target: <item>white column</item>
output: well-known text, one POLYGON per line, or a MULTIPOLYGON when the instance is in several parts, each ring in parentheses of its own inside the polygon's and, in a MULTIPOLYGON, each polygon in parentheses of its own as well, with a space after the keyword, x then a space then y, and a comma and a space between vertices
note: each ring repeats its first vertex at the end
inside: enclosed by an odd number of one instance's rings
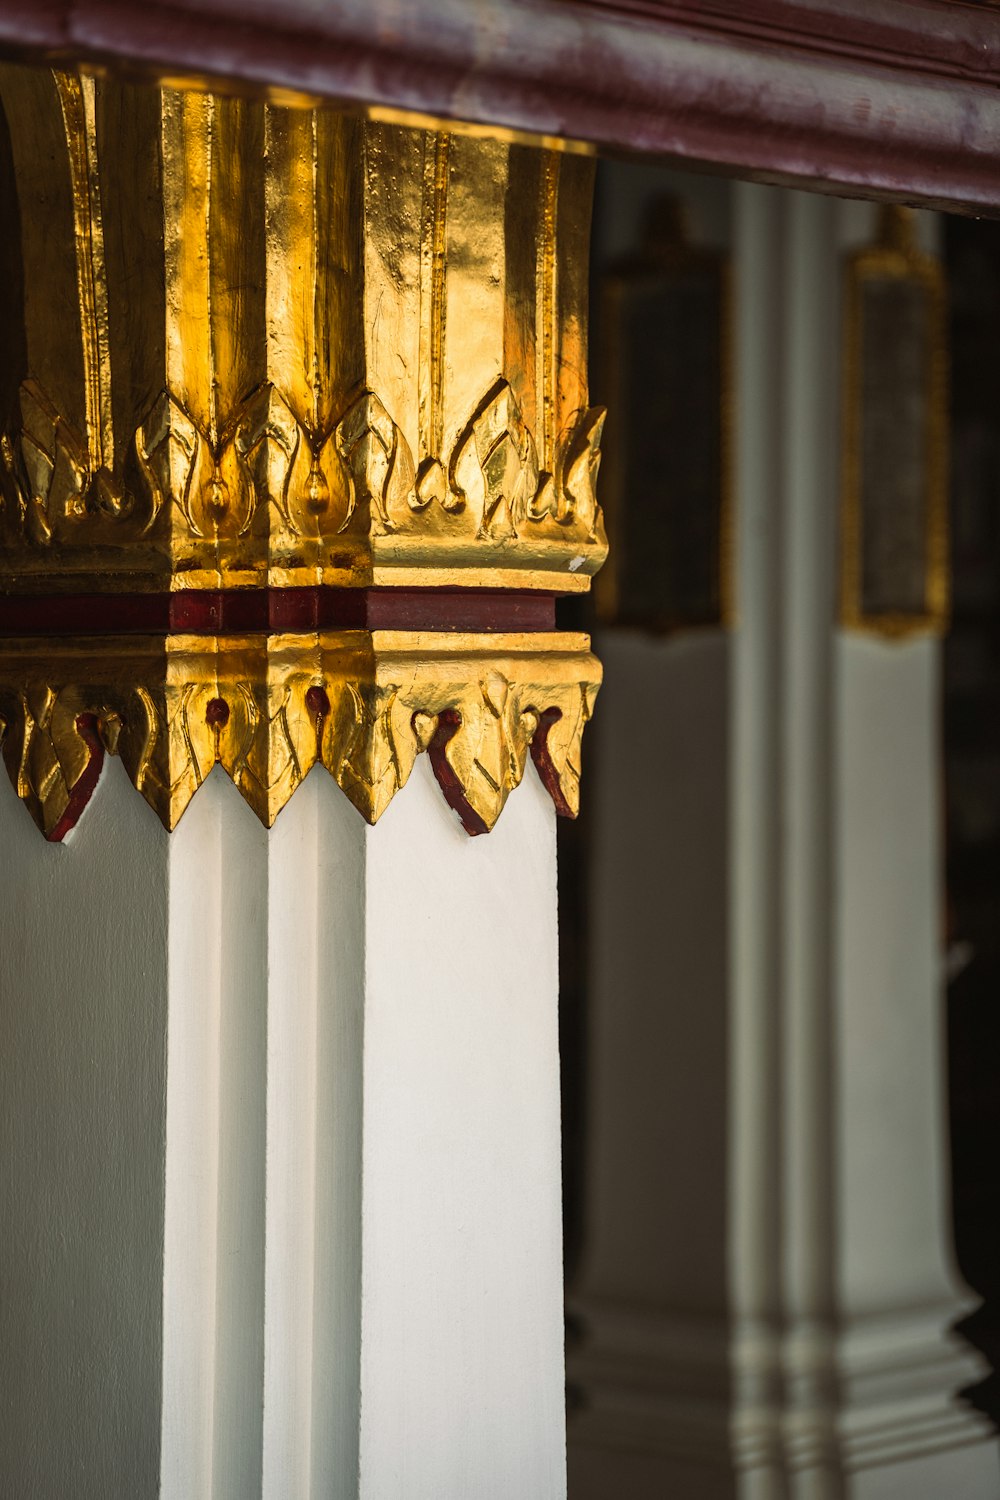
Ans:
POLYGON ((738 185, 732 190, 737 277, 738 453, 737 623, 734 629, 652 643, 623 633, 599 642, 606 674, 589 790, 597 808, 593 876, 587 1247, 571 1300, 586 1334, 570 1359, 570 1379, 580 1398, 570 1430, 570 1498, 683 1495, 751 1500, 990 1500, 1000 1484, 1000 1464, 990 1430, 957 1397, 981 1373, 977 1357, 948 1329, 968 1306, 948 1249, 942 1050, 938 642, 879 643, 835 629, 840 252, 874 230, 867 212, 822 198, 738 185), (654 792, 635 818, 636 768, 654 792))
POLYGON ((9 1493, 175 1500, 385 1500, 498 1500, 565 1497, 554 809, 531 767, 491 835, 470 840, 448 809, 423 758, 375 829, 368 828, 324 770, 314 770, 267 835, 219 770, 211 775, 170 840, 112 759, 80 825, 62 847, 45 844, 12 792, 0 798, 5 902, 2 1083, 4 1122, 2 1321, 10 1397, 0 1431, 0 1470, 9 1493))

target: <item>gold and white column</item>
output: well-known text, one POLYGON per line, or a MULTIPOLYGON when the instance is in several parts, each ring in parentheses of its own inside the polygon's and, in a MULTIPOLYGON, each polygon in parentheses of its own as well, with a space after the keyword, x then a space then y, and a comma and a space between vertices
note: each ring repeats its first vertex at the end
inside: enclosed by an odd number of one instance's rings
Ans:
POLYGON ((11 1401, 0 1431, 0 1466, 13 1492, 187 1500, 314 1497, 560 1497, 565 1495, 554 817, 578 809, 581 739, 601 677, 585 636, 556 630, 555 598, 587 588, 607 549, 594 491, 603 413, 588 406, 586 287, 592 163, 584 154, 442 129, 416 129, 310 108, 5 66, 0 173, 6 220, 0 538, 0 729, 11 790, 1 801, 3 906, 4 1299, 0 1317, 11 1401))

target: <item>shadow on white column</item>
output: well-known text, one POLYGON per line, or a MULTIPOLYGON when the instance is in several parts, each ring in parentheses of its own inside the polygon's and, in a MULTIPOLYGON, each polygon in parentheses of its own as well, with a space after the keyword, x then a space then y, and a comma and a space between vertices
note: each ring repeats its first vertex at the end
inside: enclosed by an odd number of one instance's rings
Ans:
POLYGON ((107 763, 87 814, 63 845, 47 845, 5 780, 0 790, 0 906, 3 911, 0 966, 0 1341, 5 1355, 0 1424, 0 1489, 12 1496, 154 1497, 158 1492, 161 1410, 164 1163, 168 989, 167 836, 116 761, 107 763))

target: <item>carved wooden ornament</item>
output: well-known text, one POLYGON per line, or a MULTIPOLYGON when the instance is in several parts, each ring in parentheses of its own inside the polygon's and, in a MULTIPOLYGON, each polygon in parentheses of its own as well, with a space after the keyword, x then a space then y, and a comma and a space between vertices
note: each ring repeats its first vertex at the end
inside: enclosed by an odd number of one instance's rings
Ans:
POLYGON ((607 549, 595 488, 604 415, 587 402, 587 249, 593 164, 587 156, 452 130, 415 129, 335 112, 4 65, 0 76, 8 139, 0 141, 0 185, 13 235, 0 293, 13 336, 4 350, 0 518, 0 714, 4 758, 18 791, 49 838, 62 837, 82 810, 105 752, 119 753, 137 787, 171 828, 211 766, 220 762, 268 825, 314 762, 325 764, 367 819, 375 820, 426 749, 449 801, 473 834, 491 827, 531 753, 561 812, 576 812, 580 738, 601 676, 584 636, 554 634, 554 595, 587 588, 607 549))

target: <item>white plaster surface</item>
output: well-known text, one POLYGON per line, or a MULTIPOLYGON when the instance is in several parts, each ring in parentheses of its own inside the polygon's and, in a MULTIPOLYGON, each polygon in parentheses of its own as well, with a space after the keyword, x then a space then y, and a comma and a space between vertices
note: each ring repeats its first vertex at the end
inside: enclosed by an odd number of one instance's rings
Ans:
POLYGON ((946 1300, 956 1285, 945 1233, 949 1208, 946 1176, 941 965, 943 914, 940 788, 944 783, 936 727, 940 698, 938 643, 926 640, 899 645, 843 637, 838 650, 838 691, 842 706, 837 739, 839 800, 851 813, 839 823, 836 852, 839 891, 836 960, 840 978, 834 1065, 840 1096, 841 1143, 837 1180, 842 1295, 857 1314, 886 1310, 888 1298, 902 1309, 946 1300), (892 1059, 892 1086, 887 1086, 887 1060, 892 1059))
POLYGON ((0 787, 0 1305, 0 1493, 14 1500, 153 1500, 159 1491, 167 967, 167 837, 150 810, 131 788, 119 763, 108 762, 87 814, 63 846, 46 844, 6 782, 0 787))
POLYGON ((554 810, 531 768, 492 835, 471 841, 447 808, 424 758, 376 830, 369 830, 325 772, 313 772, 268 836, 220 771, 211 775, 169 840, 114 760, 66 847, 46 846, 13 793, 1 797, 3 933, 0 1052, 3 1406, 0 1422, 0 1494, 91 1500, 564 1500, 565 1480, 554 810))
POLYGON ((554 811, 531 766, 491 835, 469 840, 445 805, 422 756, 409 783, 368 838, 364 1099, 360 1493, 363 1500, 514 1500, 558 1500, 565 1492, 554 811))

